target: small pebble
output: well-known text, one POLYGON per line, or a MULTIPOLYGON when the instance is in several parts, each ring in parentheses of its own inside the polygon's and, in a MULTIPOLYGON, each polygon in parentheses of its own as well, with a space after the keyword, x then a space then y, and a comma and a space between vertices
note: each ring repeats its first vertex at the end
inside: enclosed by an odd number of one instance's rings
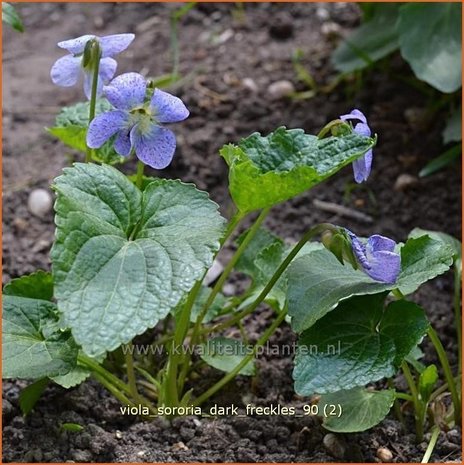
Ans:
POLYGON ((186 451, 190 449, 181 441, 174 444, 173 443, 172 449, 178 451, 183 450, 181 451, 186 451))
POLYGON ((393 458, 393 454, 392 453, 388 448, 384 447, 379 447, 376 453, 377 457, 382 461, 380 462, 386 463, 391 462, 393 458))
POLYGON ((235 295, 236 290, 234 285, 230 283, 228 283, 223 286, 223 294, 226 296, 231 296, 235 295))
POLYGON ((116 439, 122 439, 122 435, 121 431, 117 430, 116 429, 115 434, 116 439))
POLYGON ((267 90, 269 95, 272 100, 278 100, 282 98, 286 97, 294 93, 295 91, 294 85, 290 81, 284 80, 280 80, 282 81, 277 81, 273 83, 269 86, 267 90))
POLYGON ((204 285, 207 286, 215 281, 220 276, 224 269, 223 265, 217 260, 214 260, 212 265, 210 269, 208 270, 204 279, 203 282, 204 285))
POLYGON ((258 87, 254 80, 250 78, 244 78, 242 81, 242 85, 243 87, 251 92, 256 93, 258 92, 258 87))
POLYGON ((322 34, 330 39, 337 38, 341 35, 341 29, 340 27, 337 23, 330 21, 323 23, 321 27, 321 32, 322 34))
POLYGON ((395 182, 394 189, 399 192, 404 191, 412 187, 416 186, 419 182, 418 178, 414 176, 407 174, 400 174, 395 182))
POLYGON ((137 457, 144 457, 146 455, 146 451, 142 450, 140 451, 139 451, 136 453, 137 457))
POLYGON ((329 433, 324 436, 323 440, 323 444, 329 454, 330 454, 334 457, 339 459, 343 459, 345 454, 346 448, 342 441, 339 438, 339 437, 332 433, 329 433))
POLYGON ((42 218, 50 212, 52 208, 53 199, 49 191, 44 189, 34 189, 30 194, 28 200, 28 208, 30 212, 37 217, 42 218))

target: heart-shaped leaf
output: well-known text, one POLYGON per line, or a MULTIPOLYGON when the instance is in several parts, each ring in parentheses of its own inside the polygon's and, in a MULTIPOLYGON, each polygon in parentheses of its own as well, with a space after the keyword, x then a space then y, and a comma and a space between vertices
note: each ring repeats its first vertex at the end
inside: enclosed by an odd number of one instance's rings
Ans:
POLYGON ((360 270, 355 270, 348 264, 342 265, 328 249, 317 250, 296 259, 290 266, 287 274, 288 278, 288 312, 292 319, 292 328, 298 333, 310 327, 318 320, 337 307, 340 301, 356 295, 374 294, 398 288, 404 295, 415 291, 421 284, 448 270, 453 261, 453 251, 449 245, 441 240, 433 239, 426 234, 419 237, 411 237, 401 248, 401 271, 396 284, 388 284, 374 280, 360 270))
POLYGON ((244 139, 236 146, 231 144, 224 146, 220 152, 229 166, 229 190, 236 205, 243 213, 272 206, 289 199, 313 187, 334 174, 342 168, 368 151, 375 143, 375 139, 351 133, 334 137, 320 138, 306 134, 300 129, 288 130, 282 126, 267 136, 255 133, 244 139))
POLYGON ((371 17, 359 27, 343 42, 336 49, 331 58, 332 62, 337 70, 343 72, 350 72, 364 68, 386 56, 394 51, 398 48, 398 35, 396 29, 396 24, 398 16, 398 4, 379 3, 381 4, 373 4, 371 17))
POLYGON ((32 298, 35 299, 51 301, 53 297, 53 278, 51 273, 39 270, 31 274, 26 275, 13 279, 4 286, 3 295, 12 295, 32 298))
POLYGON ((371 391, 361 388, 352 388, 354 389, 340 391, 322 396, 319 403, 319 411, 324 412, 329 412, 341 409, 340 416, 335 415, 325 416, 323 422, 323 426, 330 431, 342 433, 348 433, 364 431, 376 425, 386 417, 390 410, 395 400, 395 391, 389 389, 381 391, 371 391), (335 410, 332 406, 336 406, 335 410))
POLYGON ((35 379, 66 374, 72 370, 76 364, 78 349, 69 331, 62 331, 58 324, 58 312, 55 304, 47 301, 16 296, 4 295, 3 303, 2 327, 3 331, 2 348, 3 378, 18 378, 35 379))
POLYGON ((295 382, 295 391, 300 395, 323 394, 365 385, 394 375, 402 361, 425 335, 429 325, 423 310, 414 303, 403 300, 390 303, 384 311, 383 306, 386 293, 372 295, 358 296, 342 302, 337 308, 318 321, 310 328, 302 333, 300 337, 293 375, 295 382))
POLYGON ((158 179, 149 184, 142 193, 123 174, 111 167, 88 164, 76 164, 55 180, 56 200, 56 240, 51 253, 55 283, 55 294, 66 325, 70 327, 77 342, 88 356, 95 357, 112 350, 153 326, 172 310, 211 264, 224 230, 224 221, 218 212, 218 206, 209 199, 207 194, 179 181, 158 179))
POLYGON ((404 59, 408 61, 417 77, 433 86, 442 92, 453 92, 461 88, 461 4, 447 2, 421 3, 401 5, 397 28, 401 53, 404 59))

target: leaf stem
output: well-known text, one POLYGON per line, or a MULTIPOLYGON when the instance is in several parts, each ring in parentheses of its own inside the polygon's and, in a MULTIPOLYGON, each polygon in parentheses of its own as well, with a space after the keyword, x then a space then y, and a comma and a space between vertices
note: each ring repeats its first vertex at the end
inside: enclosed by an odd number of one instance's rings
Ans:
POLYGON ((136 379, 134 369, 133 350, 135 349, 131 341, 123 347, 126 367, 126 370, 131 396, 136 403, 142 404, 139 393, 137 387, 136 379))
POLYGON ((454 415, 456 425, 460 424, 461 418, 461 401, 457 390, 456 385, 446 353, 440 340, 435 330, 430 326, 427 333, 431 341, 434 346, 443 369, 444 375, 448 385, 450 391, 453 404, 454 408, 454 415))
POLYGON ((415 413, 416 435, 417 442, 421 442, 423 438, 423 422, 421 421, 422 415, 421 416, 422 407, 417 388, 415 382, 408 365, 406 361, 403 361, 401 365, 402 370, 407 383, 412 395, 412 399, 414 406, 415 413))
POLYGON ((196 406, 200 405, 222 388, 225 385, 237 376, 241 369, 249 363, 255 356, 258 348, 267 342, 267 341, 282 322, 286 316, 286 312, 282 311, 272 324, 258 340, 254 346, 251 352, 244 357, 239 364, 237 364, 233 370, 226 375, 214 385, 194 401, 192 405, 196 406))
POLYGON ((432 433, 430 441, 428 445, 425 453, 421 462, 422 463, 428 463, 432 454, 438 439, 440 431, 440 429, 435 425, 432 429, 432 433))
MULTIPOLYGON (((96 107, 96 103, 98 83, 99 71, 101 55, 100 49, 98 47, 98 56, 94 57, 93 61, 92 80, 91 96, 90 100, 89 109, 89 125, 95 117, 96 107)), ((87 147, 86 153, 85 162, 88 163, 92 161, 92 157, 93 149, 87 147)))
POLYGON ((144 163, 139 160, 137 162, 136 181, 136 187, 141 190, 142 190, 143 180, 145 165, 144 163))

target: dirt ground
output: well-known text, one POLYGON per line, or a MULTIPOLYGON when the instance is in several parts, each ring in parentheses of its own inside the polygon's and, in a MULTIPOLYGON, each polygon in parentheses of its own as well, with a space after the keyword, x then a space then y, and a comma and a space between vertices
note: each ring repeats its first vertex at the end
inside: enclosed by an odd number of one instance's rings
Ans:
MULTIPOLYGON (((174 162, 166 171, 149 173, 194 182, 202 189, 208 190, 227 216, 231 206, 227 191, 227 171, 217 149, 255 131, 267 133, 281 125, 304 128, 308 132, 317 132, 326 122, 357 107, 368 115, 370 124, 379 137, 372 174, 366 185, 353 191, 351 167, 345 169, 333 179, 274 210, 265 225, 288 240, 294 240, 311 225, 325 220, 342 225, 361 235, 381 233, 401 242, 414 227, 439 230, 461 237, 461 168, 456 164, 428 178, 417 179, 417 173, 426 162, 442 152, 440 133, 444 125, 444 114, 429 115, 429 98, 397 77, 411 76, 408 67, 395 55, 388 75, 377 70, 364 74, 361 87, 355 81, 342 83, 329 94, 322 92, 306 100, 276 99, 268 89, 275 81, 288 80, 301 92, 308 88, 296 78, 291 56, 300 48, 304 55, 302 63, 322 87, 337 77, 328 59, 339 38, 359 23, 359 11, 355 4, 247 4, 241 9, 234 4, 199 4, 180 22, 180 71, 186 79, 172 91, 183 98, 192 114, 187 121, 174 127, 179 143, 174 162), (313 203, 315 199, 347 206, 372 217, 372 223, 330 213, 313 203), (401 181, 400 175, 410 175, 408 184, 401 181)), ((19 389, 27 385, 26 381, 5 382, 3 406, 3 461, 8 462, 167 462, 188 461, 211 462, 284 462, 377 461, 376 452, 381 445, 391 450, 394 462, 419 462, 427 443, 415 444, 411 421, 406 430, 391 415, 374 429, 360 434, 338 435, 339 454, 324 448, 322 438, 327 433, 316 418, 269 417, 265 418, 178 418, 170 425, 162 421, 144 422, 120 415, 118 403, 93 380, 67 392, 56 386, 49 387, 30 416, 22 417, 18 404, 19 389), (68 421, 85 426, 81 433, 62 431, 59 426, 68 421)), ((43 128, 51 125, 60 107, 83 100, 82 88, 57 88, 50 81, 49 68, 62 53, 55 43, 90 32, 100 35, 133 31, 137 37, 129 49, 120 55, 118 72, 136 71, 152 77, 171 71, 168 16, 179 4, 24 4, 18 6, 27 30, 21 35, 3 27, 3 281, 37 270, 50 268, 48 254, 54 235, 53 212, 39 218, 28 213, 27 200, 32 188, 46 188, 75 155, 47 135, 43 128)), ((211 402, 299 405, 302 401, 293 394, 290 358, 262 359, 254 381, 240 377, 211 402)), ((456 336, 453 328, 451 275, 445 275, 422 287, 414 298, 423 305, 450 355, 451 362, 456 365, 456 336)), ((441 435, 431 461, 460 461, 460 428, 455 428, 441 435)), ((270 313, 265 309, 247 321, 247 331, 252 341, 264 328, 270 313)), ((286 344, 295 337, 285 324, 276 333, 272 342, 286 344)), ((424 343, 426 362, 437 361, 428 343, 424 343)), ((211 368, 204 377, 211 384, 220 374, 211 368)), ((244 281, 237 275, 231 284, 238 290, 244 281)), ((134 163, 126 164, 124 170, 134 170, 134 163)), ((402 378, 396 379, 397 386, 405 387, 402 378)))

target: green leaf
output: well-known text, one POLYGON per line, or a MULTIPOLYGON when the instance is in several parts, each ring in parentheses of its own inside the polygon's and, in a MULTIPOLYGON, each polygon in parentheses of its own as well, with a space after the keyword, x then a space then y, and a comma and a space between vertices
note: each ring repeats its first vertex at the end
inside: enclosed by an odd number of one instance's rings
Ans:
POLYGON ((397 27, 401 53, 403 57, 410 65, 417 77, 431 85, 442 92, 449 93, 458 90, 461 86, 461 4, 447 2, 427 3, 403 4, 400 9, 397 27))
POLYGON ((154 326, 170 312, 190 290, 211 264, 224 231, 224 220, 218 213, 218 206, 210 200, 205 192, 198 191, 194 186, 173 180, 157 179, 148 185, 142 193, 121 173, 108 165, 75 164, 73 168, 64 169, 64 174, 56 179, 54 187, 57 193, 56 210, 56 240, 51 253, 55 283, 55 294, 66 325, 71 328, 76 341, 88 356, 95 357, 112 350, 154 326))
POLYGON ((76 423, 64 423, 61 425, 61 429, 65 431, 74 432, 80 432, 84 430, 84 428, 83 426, 76 423))
POLYGON ((402 361, 424 336, 429 326, 423 310, 414 303, 403 300, 390 303, 384 311, 383 306, 386 293, 354 297, 341 303, 337 308, 318 321, 300 336, 293 377, 295 381, 295 392, 300 395, 310 395, 316 393, 329 393, 364 385, 394 375, 402 361))
POLYGON ((425 230, 421 228, 414 228, 409 234, 409 238, 418 238, 424 236, 428 236, 432 239, 441 242, 445 245, 449 247, 452 251, 454 258, 461 258, 462 252, 462 246, 461 241, 454 237, 448 234, 439 231, 425 230))
POLYGON ((90 370, 84 367, 78 365, 68 373, 64 375, 51 377, 50 379, 61 386, 66 389, 77 386, 87 379, 91 374, 90 370))
POLYGON ((331 311, 343 300, 355 295, 370 294, 376 294, 391 289, 391 285, 375 281, 363 272, 359 270, 355 270, 349 265, 343 266, 333 254, 323 248, 295 260, 288 269, 288 314, 292 317, 291 324, 294 331, 300 332, 310 327, 326 314, 331 311))
POLYGON ((24 32, 24 28, 21 19, 15 9, 11 4, 6 2, 2 2, 2 21, 9 25, 14 29, 19 32, 24 32))
MULTIPOLYGON (((86 140, 89 112, 89 102, 81 102, 69 107, 63 108, 56 118, 55 127, 48 128, 47 131, 69 147, 79 151, 85 153, 87 149, 86 140)), ((117 154, 113 147, 113 141, 109 140, 101 148, 92 150, 92 156, 94 160, 101 163, 112 164, 124 163, 129 157, 122 157, 117 154)), ((97 99, 96 108, 96 115, 111 110, 112 106, 107 100, 103 99, 97 99)))
POLYGON ((439 379, 437 367, 433 364, 426 367, 424 371, 420 374, 419 379, 419 383, 418 383, 420 399, 425 403, 429 400, 435 386, 439 379))
POLYGON ((328 416, 324 417, 323 424, 324 428, 334 432, 343 433, 350 433, 364 431, 376 425, 386 417, 390 410, 395 400, 395 391, 389 389, 381 391, 372 391, 360 388, 351 389, 323 395, 319 403, 319 411, 326 411, 331 412, 333 405, 341 407, 341 416, 328 416))
POLYGON ((419 177, 425 177, 430 175, 444 168, 454 162, 458 162, 460 159, 462 150, 461 143, 452 147, 437 157, 432 160, 424 166, 419 173, 419 177))
MULTIPOLYGON (((222 337, 217 337, 208 341, 207 343, 200 346, 200 357, 209 365, 217 369, 227 373, 232 371, 248 354, 251 347, 244 345, 241 341, 234 339, 222 337)), ((239 373, 240 375, 253 376, 255 373, 255 367, 253 359, 243 367, 239 373)))
POLYGON ((424 235, 420 237, 410 237, 401 250, 401 262, 402 270, 397 281, 396 285, 404 295, 410 294, 419 288, 421 284, 447 271, 453 263, 453 251, 450 246, 440 240, 436 240, 428 235, 424 235))
POLYGON ((446 126, 442 134, 443 138, 443 143, 446 144, 450 142, 458 142, 462 140, 462 107, 459 107, 459 109, 453 113, 447 121, 446 126))
POLYGON ((59 329, 57 309, 55 304, 47 301, 22 297, 5 295, 3 299, 3 347, 2 351, 3 359, 3 378, 26 378, 33 379, 67 374, 76 364, 78 350, 69 331, 63 331, 59 329))
POLYGON ((424 357, 424 354, 418 345, 411 350, 411 352, 405 357, 405 361, 414 367, 414 368, 418 373, 422 373, 425 369, 426 368, 424 364, 419 360, 424 357))
POLYGON ((3 289, 3 295, 11 295, 25 297, 42 300, 51 301, 53 297, 53 278, 51 273, 39 270, 31 274, 22 276, 19 278, 15 278, 5 285, 3 289))
MULTIPOLYGON (((199 315, 207 301, 212 291, 213 290, 209 287, 202 286, 200 290, 199 294, 192 308, 190 319, 191 323, 195 323, 199 315)), ((225 305, 227 301, 226 297, 222 293, 218 293, 209 308, 203 320, 203 323, 208 323, 223 312, 225 305)))
POLYGON ((389 284, 376 281, 360 270, 355 270, 349 265, 342 265, 331 252, 325 249, 315 251, 296 259, 290 266, 287 273, 288 281, 288 313, 292 318, 291 323, 294 331, 299 332, 311 327, 315 322, 337 307, 340 301, 344 300, 356 295, 374 294, 398 288, 404 294, 409 294, 413 292, 423 283, 448 270, 453 260, 453 252, 447 244, 425 235, 417 238, 409 238, 405 245, 401 248, 401 271, 396 284, 389 284))
POLYGON ((361 156, 375 144, 375 139, 352 133, 337 137, 320 138, 306 134, 300 129, 287 130, 282 127, 264 137, 257 132, 241 141, 238 146, 230 144, 223 147, 220 152, 229 166, 229 190, 234 201, 241 212, 247 212, 272 206, 289 199, 313 187, 334 174, 348 164, 361 156))
POLYGON ((366 21, 349 36, 347 40, 341 43, 334 52, 331 59, 333 64, 338 71, 346 73, 362 69, 386 56, 394 51, 398 48, 398 35, 396 31, 396 23, 398 16, 398 4, 373 4, 372 10, 369 13, 369 19, 366 21))
POLYGON ((23 415, 28 415, 33 409, 43 393, 49 382, 48 378, 41 378, 26 387, 27 388, 22 389, 19 395, 19 405, 23 415))

